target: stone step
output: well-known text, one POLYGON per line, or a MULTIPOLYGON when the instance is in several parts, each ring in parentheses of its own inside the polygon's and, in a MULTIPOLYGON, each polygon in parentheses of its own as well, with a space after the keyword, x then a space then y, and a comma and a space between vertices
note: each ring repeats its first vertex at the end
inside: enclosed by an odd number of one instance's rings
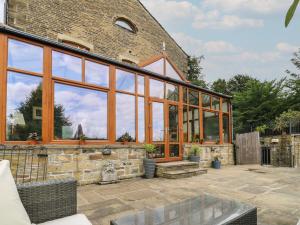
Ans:
POLYGON ((157 163, 156 166, 157 173, 162 173, 168 171, 180 170, 189 169, 195 169, 199 168, 199 163, 195 162, 185 161, 179 161, 175 162, 159 163, 157 163))
POLYGON ((199 175, 205 174, 207 173, 207 169, 198 168, 196 169, 189 169, 181 170, 167 171, 162 173, 160 177, 170 179, 177 179, 186 178, 199 175))

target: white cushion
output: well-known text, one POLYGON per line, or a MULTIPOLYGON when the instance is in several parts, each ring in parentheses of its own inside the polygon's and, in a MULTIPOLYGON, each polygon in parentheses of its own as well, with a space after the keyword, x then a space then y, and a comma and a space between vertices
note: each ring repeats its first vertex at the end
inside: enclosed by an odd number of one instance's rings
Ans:
POLYGON ((38 225, 92 225, 88 219, 87 219, 85 215, 81 214, 76 214, 78 215, 75 215, 59 219, 47 222, 38 225))
POLYGON ((14 180, 10 170, 9 162, 8 160, 0 161, 0 225, 30 225, 31 223, 28 215, 20 199, 14 180))

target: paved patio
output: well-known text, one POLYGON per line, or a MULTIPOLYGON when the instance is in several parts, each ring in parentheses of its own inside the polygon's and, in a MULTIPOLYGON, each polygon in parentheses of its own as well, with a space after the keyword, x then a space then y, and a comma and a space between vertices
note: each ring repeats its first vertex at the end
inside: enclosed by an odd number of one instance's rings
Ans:
POLYGON ((137 179, 125 181, 120 183, 101 186, 99 185, 91 185, 79 187, 78 198, 79 212, 86 214, 94 225, 109 225, 109 220, 117 217, 140 210, 146 207, 155 207, 182 200, 205 192, 217 196, 225 198, 233 199, 252 204, 258 207, 258 219, 259 225, 296 225, 300 216, 300 169, 286 168, 271 168, 256 166, 232 166, 217 170, 209 169, 207 174, 194 177, 175 180, 171 180, 159 178, 149 180, 143 179, 137 179))

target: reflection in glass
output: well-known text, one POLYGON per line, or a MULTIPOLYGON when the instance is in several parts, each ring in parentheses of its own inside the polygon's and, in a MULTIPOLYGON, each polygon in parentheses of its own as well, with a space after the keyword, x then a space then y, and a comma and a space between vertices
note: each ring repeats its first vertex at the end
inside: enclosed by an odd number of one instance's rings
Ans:
POLYGON ((78 140, 81 135, 85 135, 87 139, 98 140, 103 140, 107 139, 107 93, 99 91, 66 85, 56 83, 54 97, 55 102, 54 117, 54 131, 55 139, 72 140, 78 140))
POLYGON ((210 95, 202 94, 202 106, 203 108, 207 108, 210 109, 211 107, 211 99, 210 95))
POLYGON ((169 145, 170 151, 169 149, 170 155, 170 157, 179 157, 179 145, 177 144, 171 144, 169 145))
POLYGON ((135 109, 135 96, 126 94, 117 93, 116 96, 116 139, 119 143, 120 142, 124 141, 124 136, 128 142, 135 141, 136 137, 135 132, 135 114, 136 116, 135 109))
POLYGON ((198 91, 190 90, 189 88, 188 94, 189 100, 189 104, 198 106, 199 104, 199 93, 198 91))
POLYGON ((166 86, 166 97, 168 100, 177 101, 178 101, 179 97, 179 95, 178 86, 167 83, 166 86))
POLYGON ((223 98, 222 105, 222 111, 228 113, 229 111, 229 100, 223 98))
POLYGON ((27 140, 30 133, 36 132, 40 139, 42 135, 42 78, 13 72, 8 72, 7 83, 7 98, 6 121, 6 140, 11 141, 23 141, 27 140))
POLYGON ((11 39, 9 39, 8 44, 8 67, 16 68, 18 69, 25 70, 38 73, 43 73, 43 48, 33 45, 19 41, 11 39))
POLYGON ((88 83, 97 85, 105 87, 108 87, 109 85, 109 67, 105 65, 104 65, 89 61, 85 61, 85 82, 88 83))
POLYGON ((181 77, 179 75, 175 70, 171 64, 166 60, 166 76, 167 76, 174 79, 182 81, 181 77))
POLYGON ((164 60, 163 58, 155 62, 144 67, 144 69, 148 70, 152 72, 157 73, 161 75, 164 75, 164 60))
POLYGON ((133 93, 135 92, 135 75, 129 72, 117 69, 116 72, 116 89, 118 90, 125 91, 133 93))
POLYGON ((141 143, 145 142, 145 113, 144 106, 145 108, 144 99, 143 97, 138 97, 138 141, 141 143))
POLYGON ((179 136, 178 131, 179 133, 178 124, 178 106, 174 105, 169 105, 169 141, 174 142, 178 142, 179 136))
POLYGON ((189 142, 198 142, 200 141, 200 137, 199 120, 199 110, 198 108, 190 107, 189 108, 189 142))
POLYGON ((138 94, 143 95, 144 95, 144 88, 145 90, 144 83, 144 77, 142 76, 137 76, 138 90, 138 94))
POLYGON ((158 81, 159 80, 150 79, 150 95, 151 97, 164 98, 164 82, 158 81))
POLYGON ((156 145, 156 149, 154 158, 164 158, 165 156, 165 148, 164 144, 156 144, 155 147, 156 145))
POLYGON ((185 104, 189 103, 187 101, 187 88, 183 87, 183 103, 187 103, 185 104))
POLYGON ((152 105, 152 141, 164 141, 164 105, 163 103, 153 102, 152 105))
POLYGON ((188 108, 185 104, 183 107, 183 132, 184 142, 187 142, 188 140, 188 108))
POLYGON ((216 110, 220 110, 220 98, 214 97, 212 99, 212 109, 216 110))
POLYGON ((225 143, 229 143, 229 116, 225 114, 223 114, 223 142, 225 143))
POLYGON ((68 79, 78 81, 82 81, 82 62, 80 58, 65 54, 60 52, 52 51, 52 75, 66 79, 68 79))
POLYGON ((219 114, 217 113, 212 112, 208 112, 204 111, 203 114, 203 121, 204 137, 205 141, 219 141, 219 114))

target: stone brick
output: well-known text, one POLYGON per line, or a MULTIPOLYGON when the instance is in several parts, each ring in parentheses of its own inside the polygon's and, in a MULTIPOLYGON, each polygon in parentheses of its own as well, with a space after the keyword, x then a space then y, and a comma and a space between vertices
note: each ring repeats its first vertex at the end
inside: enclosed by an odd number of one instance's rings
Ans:
POLYGON ((89 159, 92 160, 98 160, 103 159, 103 157, 102 153, 98 153, 90 155, 89 154, 89 159))

